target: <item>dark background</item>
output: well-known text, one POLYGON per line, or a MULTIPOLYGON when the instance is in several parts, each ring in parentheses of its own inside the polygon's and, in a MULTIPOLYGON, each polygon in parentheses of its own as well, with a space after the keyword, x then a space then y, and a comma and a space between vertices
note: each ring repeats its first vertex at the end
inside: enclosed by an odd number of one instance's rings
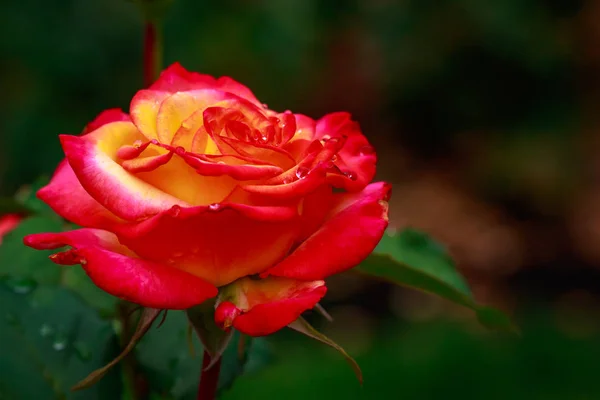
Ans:
MULTIPOLYGON (((600 381, 596 378, 600 357, 600 116, 600 3, 592 0, 381 0, 359 1, 276 0, 216 1, 175 0, 165 22, 166 63, 180 61, 186 68, 218 76, 228 75, 248 86, 273 109, 300 112, 316 118, 333 111, 350 110, 379 153, 378 178, 392 182, 391 228, 413 227, 426 231, 448 247, 479 301, 510 311, 524 331, 520 340, 494 336, 477 327, 472 315, 443 301, 350 276, 333 278, 326 304, 335 320, 320 327, 354 354, 365 371, 365 386, 361 390, 341 358, 304 339, 285 333, 274 338, 275 365, 241 378, 226 398, 304 398, 505 399, 600 399, 600 381)), ((62 156, 57 134, 77 132, 104 108, 121 107, 126 111, 131 97, 141 86, 142 20, 135 4, 122 0, 76 0, 68 1, 10 0, 1 4, 0 45, 0 195, 8 195, 42 175, 50 175, 62 156)))

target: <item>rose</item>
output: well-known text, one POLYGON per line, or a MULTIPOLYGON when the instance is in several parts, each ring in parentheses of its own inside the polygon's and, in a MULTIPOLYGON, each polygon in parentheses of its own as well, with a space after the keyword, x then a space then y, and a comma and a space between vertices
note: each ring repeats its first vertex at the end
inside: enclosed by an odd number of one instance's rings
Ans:
POLYGON ((60 135, 66 157, 49 183, 37 195, 61 216, 85 228, 67 232, 27 235, 24 243, 38 249, 53 249, 65 246, 72 248, 50 256, 54 262, 64 265, 81 264, 96 285, 111 294, 147 307, 166 309, 187 309, 217 295, 216 321, 223 329, 232 326, 249 335, 267 335, 296 320, 303 311, 313 308, 327 291, 323 279, 357 265, 374 249, 387 225, 389 185, 382 183, 369 184, 375 173, 376 153, 347 113, 333 113, 315 121, 305 115, 274 112, 258 101, 248 88, 226 77, 217 79, 188 71, 174 63, 149 89, 139 91, 131 101, 130 116, 116 109, 105 111, 85 129, 82 136, 60 135))
POLYGON ((15 229, 20 222, 22 218, 17 214, 7 214, 0 217, 0 244, 2 244, 2 240, 5 235, 15 229))

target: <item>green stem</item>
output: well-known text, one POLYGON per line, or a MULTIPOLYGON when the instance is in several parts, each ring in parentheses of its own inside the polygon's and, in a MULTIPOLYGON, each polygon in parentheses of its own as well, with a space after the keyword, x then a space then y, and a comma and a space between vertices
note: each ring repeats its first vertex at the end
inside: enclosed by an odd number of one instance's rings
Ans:
POLYGON ((221 356, 219 360, 207 370, 207 367, 211 365, 212 358, 206 350, 204 353, 201 373, 197 396, 197 400, 216 400, 216 395, 221 365, 221 356))

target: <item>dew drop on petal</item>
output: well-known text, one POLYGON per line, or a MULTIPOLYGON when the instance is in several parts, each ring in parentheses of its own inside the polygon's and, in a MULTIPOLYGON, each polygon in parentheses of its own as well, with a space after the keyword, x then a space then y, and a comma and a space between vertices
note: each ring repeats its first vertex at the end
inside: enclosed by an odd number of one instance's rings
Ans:
POLYGON ((343 174, 349 179, 353 181, 355 181, 357 178, 355 173, 351 171, 344 171, 343 174))
POLYGON ((180 156, 182 156, 186 153, 185 149, 181 146, 177 146, 175 149, 175 153, 180 156))
POLYGON ((174 217, 178 217, 181 212, 181 207, 177 205, 173 205, 169 211, 170 211, 170 214, 174 217))
POLYGON ((217 211, 221 208, 220 204, 216 203, 215 203, 208 205, 208 209, 211 211, 217 211))
POLYGON ((289 178, 284 178, 283 180, 283 184, 288 184, 292 182, 293 181, 289 178))
POLYGON ((339 157, 335 154, 331 157, 331 161, 335 162, 338 158, 339 157))
POLYGON ((323 141, 327 141, 331 139, 331 136, 329 135, 325 135, 320 139, 323 141))
POLYGON ((137 150, 138 149, 142 146, 143 142, 140 140, 135 140, 133 143, 133 148, 134 146, 137 150))
POLYGON ((298 179, 302 179, 306 177, 308 175, 309 171, 310 170, 306 167, 298 167, 296 171, 296 176, 298 179))

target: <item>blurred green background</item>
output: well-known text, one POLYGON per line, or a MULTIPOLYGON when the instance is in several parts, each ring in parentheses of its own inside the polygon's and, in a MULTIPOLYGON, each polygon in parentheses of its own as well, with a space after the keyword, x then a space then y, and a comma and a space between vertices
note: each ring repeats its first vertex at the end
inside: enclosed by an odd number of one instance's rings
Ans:
MULTIPOLYGON (((379 153, 378 178, 394 183, 390 224, 394 230, 410 226, 426 231, 446 245, 480 301, 511 311, 524 333, 520 340, 493 335, 477 327, 472 315, 441 300, 351 276, 333 278, 325 305, 334 317, 334 323, 315 323, 356 357, 365 372, 365 385, 361 389, 341 357, 299 336, 284 332, 271 339, 275 363, 239 378, 224 399, 254 398, 441 399, 600 399, 600 384, 596 377, 600 358, 600 128, 600 4, 592 0, 362 0, 231 0, 215 1, 175 0, 165 20, 165 63, 179 61, 188 69, 216 75, 228 75, 250 87, 271 109, 296 111, 317 118, 328 112, 350 110, 379 153)), ((77 132, 103 109, 117 107, 127 110, 130 99, 141 86, 142 20, 135 4, 122 0, 63 0, 59 1, 13 0, 0 4, 0 88, 0 194, 6 196, 43 175, 49 175, 63 156, 56 135, 77 132)))

